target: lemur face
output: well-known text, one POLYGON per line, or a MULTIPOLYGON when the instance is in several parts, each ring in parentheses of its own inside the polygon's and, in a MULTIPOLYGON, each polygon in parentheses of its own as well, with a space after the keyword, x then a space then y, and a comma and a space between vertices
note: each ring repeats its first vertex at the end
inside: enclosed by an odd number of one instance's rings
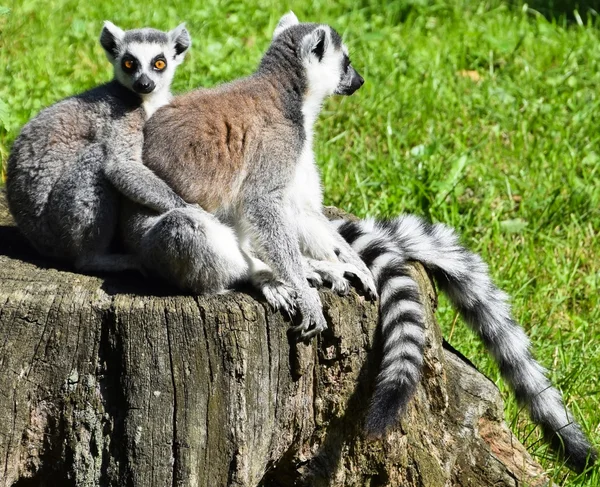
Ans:
POLYGON ((333 94, 350 95, 363 85, 364 80, 356 70, 352 67, 347 48, 343 43, 340 35, 328 25, 300 23, 294 13, 290 12, 282 17, 272 37, 275 43, 280 36, 284 41, 299 44, 298 52, 306 71, 305 75, 308 82, 308 92, 324 98, 333 94))
POLYGON ((124 86, 143 97, 169 89, 172 81, 176 66, 181 63, 187 50, 192 43, 188 32, 182 24, 168 33, 148 28, 124 31, 107 21, 101 33, 100 40, 109 60, 113 65, 116 79, 124 86))
POLYGON ((342 44, 342 72, 339 83, 334 92, 335 94, 348 96, 352 94, 364 84, 364 80, 360 74, 355 69, 352 65, 350 59, 346 46, 342 44))

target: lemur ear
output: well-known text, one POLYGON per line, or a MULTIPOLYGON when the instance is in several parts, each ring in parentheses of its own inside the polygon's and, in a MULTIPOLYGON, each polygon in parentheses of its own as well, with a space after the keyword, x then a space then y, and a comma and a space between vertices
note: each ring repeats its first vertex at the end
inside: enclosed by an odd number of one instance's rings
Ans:
POLYGON ((277 25, 273 33, 272 39, 274 39, 280 35, 286 29, 291 26, 299 23, 297 16, 291 10, 290 12, 282 16, 277 25))
POLYGON ((311 55, 316 56, 319 62, 321 61, 331 42, 329 29, 325 27, 317 27, 309 34, 308 34, 303 38, 301 46, 301 52, 302 58, 309 58, 311 55))
POLYGON ((191 45, 191 37, 188 31, 185 26, 185 23, 182 23, 174 29, 169 32, 169 37, 174 46, 175 51, 176 55, 176 59, 182 59, 185 54, 191 45))
POLYGON ((118 54, 120 44, 125 35, 124 31, 109 21, 105 21, 100 37, 100 42, 110 60, 111 59, 115 59, 118 54))

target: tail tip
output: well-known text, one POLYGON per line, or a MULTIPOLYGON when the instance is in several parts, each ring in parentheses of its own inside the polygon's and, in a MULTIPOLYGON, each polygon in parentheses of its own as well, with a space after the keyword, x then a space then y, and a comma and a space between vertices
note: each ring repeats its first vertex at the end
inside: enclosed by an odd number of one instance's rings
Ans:
POLYGON ((587 451, 568 454, 567 452, 564 456, 566 465, 572 470, 577 473, 582 473, 589 469, 596 464, 598 457, 597 451, 593 447, 588 445, 587 451))
POLYGON ((370 411, 367 417, 364 430, 365 434, 367 440, 372 441, 379 440, 383 438, 391 423, 391 421, 383 415, 376 414, 370 411))
POLYGON ((547 430, 545 435, 549 436, 550 443, 553 448, 564 460, 566 466, 577 473, 582 473, 590 468, 597 462, 598 456, 597 450, 593 447, 579 427, 576 423, 571 423, 569 428, 566 428, 561 431, 548 434, 547 430))
POLYGON ((404 408, 398 405, 397 407, 382 407, 382 404, 376 401, 371 406, 367 414, 364 430, 367 440, 375 440, 382 439, 388 430, 396 424, 399 416, 403 413, 404 408))

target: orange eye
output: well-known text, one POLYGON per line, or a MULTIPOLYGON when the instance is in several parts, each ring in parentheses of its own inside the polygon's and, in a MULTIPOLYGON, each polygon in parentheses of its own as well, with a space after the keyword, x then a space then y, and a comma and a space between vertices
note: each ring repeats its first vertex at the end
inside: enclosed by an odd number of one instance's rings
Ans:
POLYGON ((125 60, 124 63, 125 68, 130 69, 133 67, 133 61, 131 60, 125 60))
POLYGON ((154 64, 155 69, 159 70, 163 70, 166 66, 166 64, 164 60, 160 59, 158 60, 156 60, 154 64))

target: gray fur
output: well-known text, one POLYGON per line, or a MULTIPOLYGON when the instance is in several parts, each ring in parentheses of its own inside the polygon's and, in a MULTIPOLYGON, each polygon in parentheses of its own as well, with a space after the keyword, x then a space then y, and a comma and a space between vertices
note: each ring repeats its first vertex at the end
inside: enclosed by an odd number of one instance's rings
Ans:
POLYGON ((307 282, 329 281, 339 293, 349 291, 345 275, 351 272, 359 277, 367 290, 375 294, 374 283, 366 267, 350 247, 328 224, 322 213, 322 197, 319 177, 312 153, 312 127, 324 98, 333 94, 346 76, 355 76, 354 92, 363 82, 355 70, 342 72, 344 55, 339 35, 328 26, 298 23, 289 19, 281 24, 255 75, 211 90, 199 90, 175 99, 173 103, 157 112, 145 126, 144 163, 164 179, 187 201, 199 204, 220 219, 218 226, 211 215, 198 208, 192 213, 159 218, 132 208, 126 213, 123 238, 146 265, 148 271, 160 275, 179 286, 197 292, 223 292, 240 281, 250 280, 261 289, 271 305, 300 315, 300 323, 295 329, 304 340, 326 328, 318 293, 307 282), (236 141, 237 130, 244 131, 240 150, 236 141), (226 168, 240 164, 236 177, 226 168))
MULTIPOLYGON (((132 91, 116 79, 77 96, 65 99, 44 110, 24 126, 13 146, 7 167, 7 196, 10 209, 18 226, 35 248, 44 255, 62 260, 80 269, 112 271, 139 267, 131 256, 110 254, 111 243, 119 220, 120 194, 159 213, 188 205, 141 163, 143 136, 142 128, 147 116, 144 104, 147 98, 132 91)), ((101 43, 114 63, 116 78, 127 77, 120 70, 118 62, 120 55, 128 49, 127 38, 137 33, 169 41, 163 48, 174 49, 167 33, 148 29, 126 32, 107 22, 101 33, 101 43)), ((168 83, 157 87, 158 91, 147 96, 169 97, 170 77, 168 83)))

